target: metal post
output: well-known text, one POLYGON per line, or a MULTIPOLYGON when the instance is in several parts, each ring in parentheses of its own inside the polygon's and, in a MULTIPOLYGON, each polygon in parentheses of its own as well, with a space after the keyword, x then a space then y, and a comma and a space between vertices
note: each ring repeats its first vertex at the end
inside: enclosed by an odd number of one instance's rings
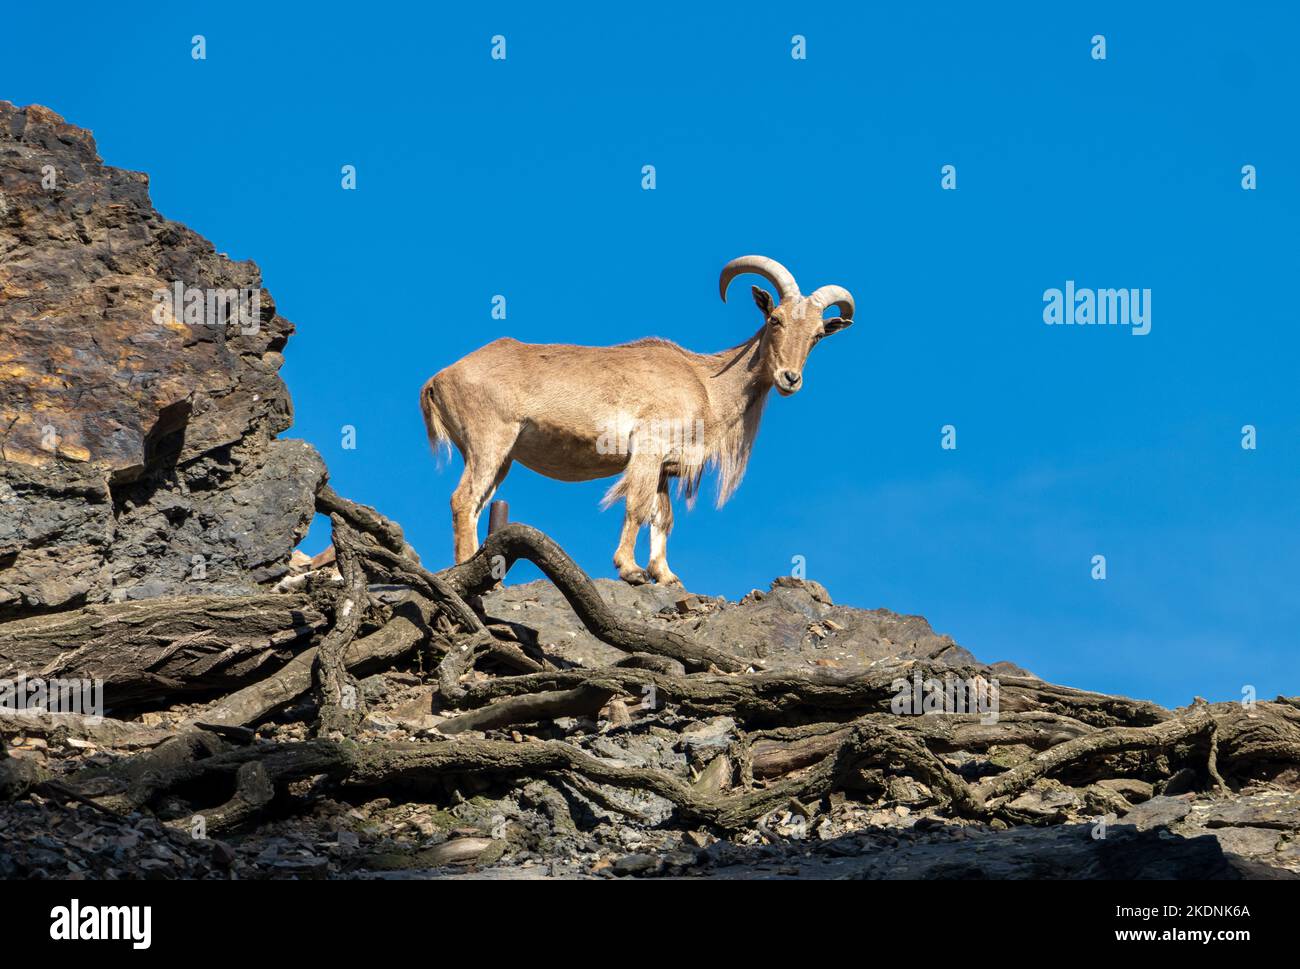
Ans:
POLYGON ((491 503, 488 527, 488 534, 490 535, 506 525, 509 520, 508 502, 497 500, 491 503))

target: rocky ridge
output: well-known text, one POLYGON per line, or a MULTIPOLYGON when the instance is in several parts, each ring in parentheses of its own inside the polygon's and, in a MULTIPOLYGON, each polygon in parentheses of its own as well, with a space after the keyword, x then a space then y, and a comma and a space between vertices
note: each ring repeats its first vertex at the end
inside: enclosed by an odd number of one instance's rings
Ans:
POLYGON ((148 176, 103 165, 91 135, 38 105, 21 109, 0 101, 0 618, 91 603, 193 593, 242 594, 281 578, 313 515, 313 496, 325 473, 323 462, 307 443, 276 438, 293 423, 290 397, 277 372, 293 325, 279 315, 254 263, 232 261, 197 234, 155 212, 149 199, 148 176), (186 293, 244 293, 256 317, 201 318, 159 298, 180 285, 186 293))

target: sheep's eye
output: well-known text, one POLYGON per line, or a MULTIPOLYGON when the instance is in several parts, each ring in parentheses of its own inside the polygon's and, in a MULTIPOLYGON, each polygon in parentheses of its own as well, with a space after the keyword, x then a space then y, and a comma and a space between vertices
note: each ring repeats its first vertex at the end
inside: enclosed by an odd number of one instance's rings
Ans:
POLYGON ((775 327, 783 324, 780 318, 773 316, 768 319, 769 324, 775 327))

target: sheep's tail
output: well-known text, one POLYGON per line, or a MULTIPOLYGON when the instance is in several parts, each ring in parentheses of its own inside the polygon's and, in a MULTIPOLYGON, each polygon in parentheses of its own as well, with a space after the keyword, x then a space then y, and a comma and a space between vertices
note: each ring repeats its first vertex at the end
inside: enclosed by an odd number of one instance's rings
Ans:
POLYGON ((608 508, 618 501, 626 497, 628 492, 628 483, 626 476, 622 476, 614 485, 610 487, 602 498, 599 504, 600 509, 604 510, 608 508))
POLYGON ((429 442, 434 454, 439 457, 439 464, 444 457, 450 457, 452 439, 440 415, 436 394, 435 376, 425 383, 420 392, 420 403, 429 442))

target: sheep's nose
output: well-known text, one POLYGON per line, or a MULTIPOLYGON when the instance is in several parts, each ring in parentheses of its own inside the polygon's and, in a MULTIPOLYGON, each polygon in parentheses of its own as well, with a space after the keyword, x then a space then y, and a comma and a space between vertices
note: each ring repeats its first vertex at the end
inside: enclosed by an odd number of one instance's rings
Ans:
POLYGON ((784 370, 781 374, 783 380, 787 387, 792 389, 798 386, 801 382, 801 374, 791 370, 784 370))

